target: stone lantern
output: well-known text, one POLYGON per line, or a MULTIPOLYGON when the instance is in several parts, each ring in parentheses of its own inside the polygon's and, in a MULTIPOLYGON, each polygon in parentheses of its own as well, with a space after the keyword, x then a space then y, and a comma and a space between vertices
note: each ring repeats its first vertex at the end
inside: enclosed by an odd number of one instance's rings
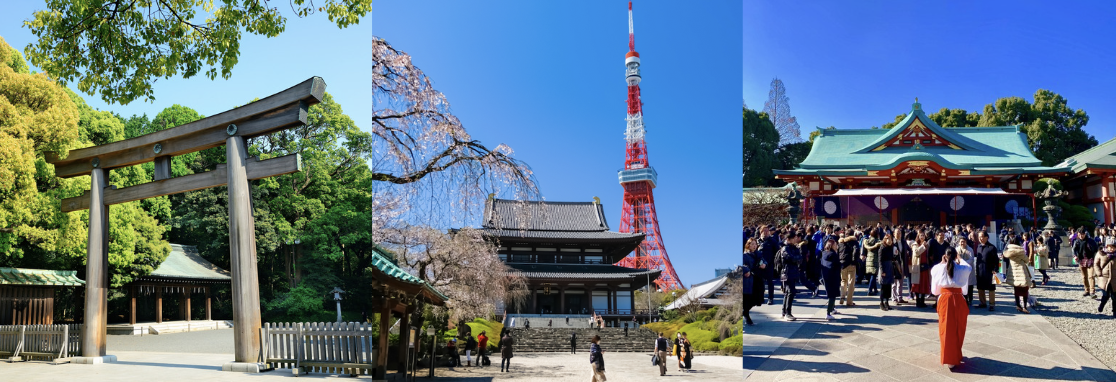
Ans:
POLYGON ((798 189, 796 183, 789 183, 790 188, 787 193, 786 199, 788 204, 788 212, 790 216, 790 224, 797 224, 797 219, 801 209, 801 201, 803 197, 802 193, 798 189))

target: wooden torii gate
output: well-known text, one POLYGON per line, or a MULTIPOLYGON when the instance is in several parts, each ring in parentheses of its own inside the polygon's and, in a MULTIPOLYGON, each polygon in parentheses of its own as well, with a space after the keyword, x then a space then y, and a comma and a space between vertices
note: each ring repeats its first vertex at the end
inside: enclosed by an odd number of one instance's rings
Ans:
POLYGON ((88 148, 70 150, 65 159, 50 152, 46 159, 55 166, 56 175, 61 178, 91 175, 91 190, 84 195, 63 200, 60 206, 63 212, 89 209, 89 231, 84 323, 82 334, 82 356, 74 359, 76 363, 114 362, 116 357, 106 355, 108 266, 109 205, 225 185, 228 186, 229 229, 234 325, 235 363, 225 365, 224 370, 252 371, 259 354, 259 332, 261 321, 255 238, 248 181, 301 171, 301 160, 298 154, 264 160, 248 158, 245 139, 306 124, 309 107, 322 101, 326 85, 321 77, 313 77, 293 87, 260 100, 195 122, 125 140, 88 148), (225 145, 227 162, 212 171, 172 178, 170 172, 171 157, 225 145), (154 182, 118 189, 107 184, 108 172, 113 169, 154 161, 154 182))

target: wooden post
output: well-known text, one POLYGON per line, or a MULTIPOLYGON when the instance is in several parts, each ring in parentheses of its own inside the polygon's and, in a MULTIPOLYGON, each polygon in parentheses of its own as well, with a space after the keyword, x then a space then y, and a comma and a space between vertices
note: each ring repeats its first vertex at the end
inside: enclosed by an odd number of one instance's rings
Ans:
POLYGON ((211 311, 211 301, 210 292, 211 286, 205 286, 205 297, 206 301, 205 306, 205 313, 207 322, 212 320, 211 311))
POLYGON ((129 318, 130 325, 136 325, 136 309, 137 289, 138 287, 133 285, 130 289, 130 314, 129 312, 130 320, 129 318))
POLYGON ((153 162, 154 168, 153 180, 157 181, 165 179, 169 179, 171 176, 171 156, 162 156, 160 157, 156 157, 153 162))
POLYGON ((162 323, 162 309, 163 305, 162 296, 163 289, 162 286, 156 286, 156 323, 162 323))
POLYGON ((185 287, 185 299, 184 297, 185 305, 185 320, 189 322, 192 318, 191 319, 192 300, 191 302, 192 287, 185 287))
POLYGON ((388 334, 391 315, 391 306, 394 305, 394 301, 385 298, 381 300, 382 304, 380 308, 380 315, 377 361, 377 365, 373 379, 382 380, 386 379, 388 348, 388 334))
MULTIPOLYGON (((254 226, 246 167, 248 160, 244 136, 231 135, 226 140, 227 177, 228 194, 230 252, 233 319, 235 362, 255 362, 259 352, 259 332, 261 325, 258 276, 256 263, 257 259, 254 226)), ((230 126, 228 130, 230 134, 236 134, 236 127, 230 126)))
POLYGON ((108 206, 104 204, 104 192, 107 185, 107 173, 102 167, 92 168, 89 210, 89 224, 87 248, 88 257, 87 261, 84 324, 82 335, 82 357, 100 357, 106 355, 107 315, 106 295, 107 291, 107 253, 109 229, 108 224, 108 206))
POLYGON ((559 312, 561 314, 566 314, 565 300, 565 291, 567 287, 565 286, 561 286, 559 290, 559 297, 560 299, 559 306, 560 307, 559 312))
POLYGON ((406 375, 408 367, 409 345, 410 340, 409 337, 410 332, 409 321, 409 315, 405 311, 402 315, 399 325, 398 360, 398 372, 402 375, 406 375))

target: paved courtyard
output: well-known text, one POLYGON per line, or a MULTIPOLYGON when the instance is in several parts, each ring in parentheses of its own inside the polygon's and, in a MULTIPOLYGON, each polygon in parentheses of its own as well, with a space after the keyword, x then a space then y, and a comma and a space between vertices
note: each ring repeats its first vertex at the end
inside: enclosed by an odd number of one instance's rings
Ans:
POLYGON ((951 371, 940 364, 936 313, 932 308, 919 309, 911 305, 892 306, 893 310, 885 313, 878 308, 878 297, 867 297, 865 285, 858 285, 855 308, 837 308, 841 313, 835 321, 826 322, 823 306, 824 298, 799 298, 794 310, 799 321, 787 323, 779 320, 781 299, 777 297, 774 305, 764 305, 753 312, 757 326, 747 327, 744 337, 745 353, 745 379, 750 381, 970 381, 1116 381, 1116 373, 1038 314, 1022 314, 1015 311, 1010 292, 999 289, 996 312, 973 308, 963 349, 966 362, 951 371))
MULTIPOLYGON (((139 337, 113 336, 108 337, 109 354, 117 355, 120 362, 100 365, 51 364, 43 362, 0 363, 0 381, 55 381, 60 380, 142 382, 167 381, 259 381, 263 379, 294 378, 289 368, 258 374, 220 372, 221 365, 232 360, 232 330, 215 330, 139 337)), ((493 358, 494 366, 482 368, 458 368, 454 371, 437 367, 435 381, 463 382, 502 380, 513 381, 584 381, 589 374, 588 353, 575 354, 533 353, 520 353, 515 356, 511 373, 499 373, 499 358, 493 358)), ((650 379, 681 381, 735 382, 741 380, 741 357, 699 356, 693 360, 694 373, 680 373, 669 369, 667 377, 659 377, 657 368, 650 365, 650 353, 605 353, 609 382, 644 382, 650 379)), ((339 378, 339 376, 312 373, 299 379, 339 378)), ((402 377, 393 373, 388 376, 389 381, 402 381, 402 377)), ((426 380, 427 370, 421 370, 416 380, 426 380)), ((367 375, 357 379, 371 379, 367 375)))

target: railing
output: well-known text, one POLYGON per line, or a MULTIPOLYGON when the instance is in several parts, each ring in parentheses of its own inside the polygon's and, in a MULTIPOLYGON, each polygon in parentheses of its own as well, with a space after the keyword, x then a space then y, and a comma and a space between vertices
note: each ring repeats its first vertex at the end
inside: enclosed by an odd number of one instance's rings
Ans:
POLYGON ((368 374, 377 366, 378 349, 374 349, 374 343, 372 335, 377 333, 376 325, 365 323, 266 323, 261 329, 261 359, 270 367, 291 368, 296 376, 308 372, 318 372, 349 375, 368 374))
POLYGON ((80 355, 80 325, 1 325, 0 330, 0 356, 7 356, 10 361, 20 361, 25 358, 42 358, 51 359, 57 362, 68 358, 72 355, 80 355))

